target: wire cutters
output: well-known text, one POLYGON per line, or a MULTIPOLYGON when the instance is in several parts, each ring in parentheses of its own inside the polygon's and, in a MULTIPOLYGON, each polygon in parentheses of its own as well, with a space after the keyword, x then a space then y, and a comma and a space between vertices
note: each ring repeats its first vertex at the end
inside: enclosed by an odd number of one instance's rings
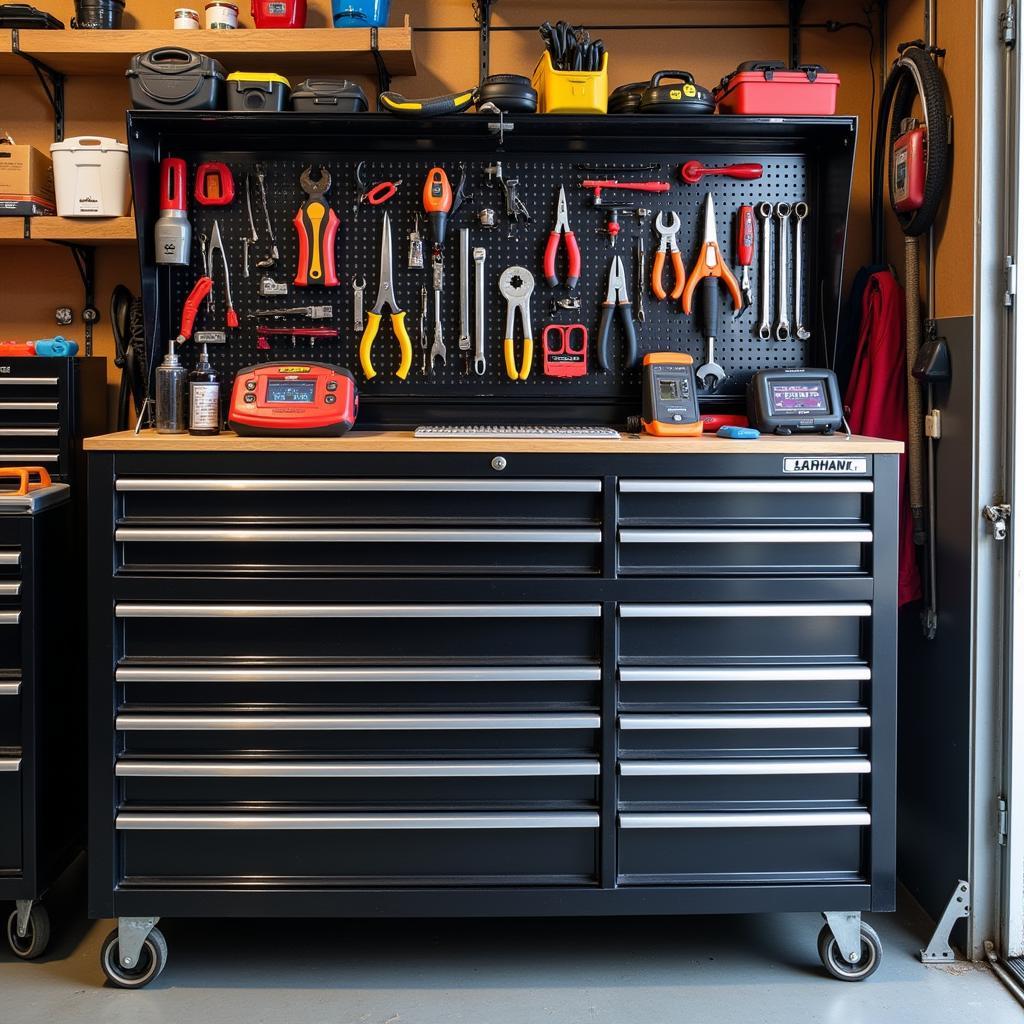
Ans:
POLYGON ((621 257, 615 256, 612 260, 609 272, 607 297, 604 302, 600 323, 597 346, 598 361, 602 370, 607 371, 611 368, 611 328, 616 308, 618 309, 626 339, 626 350, 623 364, 625 368, 632 368, 637 360, 637 341, 632 316, 631 305, 626 288, 626 276, 621 257))
POLYGON ((405 379, 412 364, 412 345, 405 324, 406 311, 400 309, 394 297, 392 263, 392 237, 390 217, 387 212, 383 218, 379 287, 375 305, 367 314, 367 323, 359 345, 359 356, 362 369, 367 380, 377 376, 372 364, 371 349, 379 329, 385 307, 389 307, 391 311, 391 321, 400 349, 401 359, 396 374, 399 379, 405 379))
POLYGON ((558 202, 556 223, 548 239, 544 257, 544 270, 546 281, 549 287, 555 287, 559 284, 556 266, 556 262, 560 239, 564 237, 568 260, 568 273, 564 285, 570 290, 575 288, 579 279, 581 268, 581 254, 575 236, 568 223, 566 193, 563 185, 560 189, 558 202))
POLYGON ((661 237, 660 244, 654 258, 652 269, 651 287, 654 295, 658 300, 664 300, 669 294, 673 300, 680 300, 686 283, 686 272, 676 239, 680 228, 680 217, 673 211, 669 211, 672 219, 666 223, 664 211, 659 213, 654 226, 661 237), (671 260, 674 271, 675 282, 671 292, 667 294, 662 282, 662 278, 667 253, 671 253, 671 260))
MULTIPOLYGON (((743 297, 738 283, 722 256, 718 243, 713 198, 709 191, 705 203, 705 222, 703 242, 696 262, 684 289, 682 297, 682 309, 689 315, 692 311, 694 293, 698 284, 704 281, 705 301, 710 304, 717 303, 715 278, 721 279, 732 297, 735 309, 743 309, 743 297)), ((717 321, 717 304, 715 307, 717 321)))

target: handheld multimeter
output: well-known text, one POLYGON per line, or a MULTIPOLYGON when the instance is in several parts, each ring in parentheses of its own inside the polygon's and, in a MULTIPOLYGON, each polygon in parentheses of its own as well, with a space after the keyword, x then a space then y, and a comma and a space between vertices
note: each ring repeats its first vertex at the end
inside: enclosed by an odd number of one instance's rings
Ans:
POLYGON ((700 418, 692 356, 684 353, 647 353, 643 359, 643 398, 641 424, 645 432, 659 436, 693 436, 703 434, 703 424, 700 418))
POLYGON ((790 368, 758 371, 752 376, 747 389, 748 417, 751 425, 763 432, 780 434, 809 433, 831 434, 842 427, 843 413, 836 374, 829 369, 790 368))
POLYGON ((228 421, 231 428, 241 436, 339 436, 353 428, 358 411, 358 393, 353 375, 346 369, 323 363, 309 362, 269 362, 240 369, 233 384, 228 421))

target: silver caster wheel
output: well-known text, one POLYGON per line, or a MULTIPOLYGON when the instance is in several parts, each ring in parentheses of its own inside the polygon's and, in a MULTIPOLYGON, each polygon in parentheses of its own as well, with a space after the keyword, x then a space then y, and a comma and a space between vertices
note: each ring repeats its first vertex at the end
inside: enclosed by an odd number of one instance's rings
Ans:
POLYGON ((17 957, 27 960, 36 959, 44 953, 49 943, 51 933, 49 916, 45 908, 37 903, 32 905, 28 918, 24 936, 18 936, 18 913, 15 909, 8 918, 6 930, 8 945, 17 957))
POLYGON ((856 963, 850 963, 844 959, 830 927, 826 924, 820 931, 817 942, 818 953, 824 966, 831 976, 841 981, 856 982, 865 980, 877 970, 882 958, 882 946, 879 936, 870 925, 861 921, 860 928, 861 952, 860 960, 856 963))
POLYGON ((108 936, 103 945, 100 956, 101 967, 108 980, 115 986, 126 989, 138 989, 146 986, 161 974, 166 964, 168 952, 166 940, 158 929, 153 928, 145 938, 136 964, 130 967, 123 966, 120 961, 118 949, 119 932, 116 927, 108 936))

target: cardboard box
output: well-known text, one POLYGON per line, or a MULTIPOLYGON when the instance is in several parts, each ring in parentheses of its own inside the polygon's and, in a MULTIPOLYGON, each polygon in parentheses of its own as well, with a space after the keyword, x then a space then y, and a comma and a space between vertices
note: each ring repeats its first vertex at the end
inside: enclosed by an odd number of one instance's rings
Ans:
POLYGON ((0 215, 25 215, 30 212, 56 213, 52 162, 50 157, 34 147, 26 145, 0 145, 0 215))

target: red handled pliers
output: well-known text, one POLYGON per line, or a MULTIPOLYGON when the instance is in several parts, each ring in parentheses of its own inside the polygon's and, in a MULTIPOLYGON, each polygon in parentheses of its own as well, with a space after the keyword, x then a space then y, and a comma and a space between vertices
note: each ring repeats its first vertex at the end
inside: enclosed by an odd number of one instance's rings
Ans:
POLYGON ((559 195, 556 224, 549 236, 544 257, 544 273, 548 286, 555 287, 559 284, 556 266, 556 260, 560 239, 564 236, 568 259, 568 273, 564 284, 570 290, 575 288, 579 280, 581 269, 581 260, 580 249, 568 222, 566 193, 562 185, 559 195))

